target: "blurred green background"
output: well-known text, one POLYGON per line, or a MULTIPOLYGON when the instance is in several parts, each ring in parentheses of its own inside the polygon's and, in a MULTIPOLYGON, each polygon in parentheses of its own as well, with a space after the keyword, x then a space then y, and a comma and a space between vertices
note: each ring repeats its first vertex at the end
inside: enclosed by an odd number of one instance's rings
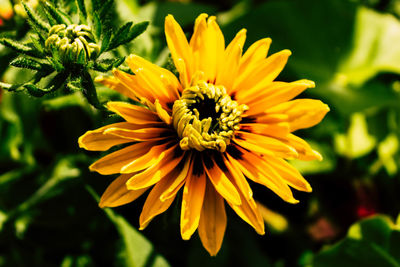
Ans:
MULTIPOLYGON (((150 1, 116 0, 113 9, 112 24, 120 25, 127 21, 151 21, 148 30, 134 41, 115 52, 121 55, 136 53, 160 65, 167 64, 169 55, 163 31, 164 17, 172 13, 188 35, 192 33, 194 19, 202 12, 215 15, 228 42, 242 28, 248 29, 246 46, 263 37, 272 37, 272 52, 289 48, 293 53, 279 80, 290 81, 305 78, 314 80, 317 86, 299 97, 317 98, 328 104, 331 110, 320 125, 296 133, 311 143, 324 157, 323 162, 292 162, 313 186, 313 193, 294 192, 301 204, 293 205, 284 202, 267 189, 252 184, 255 198, 265 206, 263 210, 267 226, 265 236, 260 236, 236 215, 228 210, 228 225, 222 249, 215 258, 209 256, 196 235, 189 241, 182 241, 179 232, 179 200, 165 214, 158 216, 143 233, 136 231, 144 197, 126 206, 104 210, 97 207, 97 199, 114 177, 89 173, 88 166, 103 153, 84 151, 78 148, 77 138, 85 132, 117 120, 117 117, 92 108, 79 93, 67 94, 55 93, 42 98, 34 98, 23 93, 0 92, 0 266, 233 266, 400 266, 400 169, 400 0, 280 0, 258 1, 243 0, 203 1, 150 1)), ((29 28, 22 14, 9 14, 10 1, 0 0, 0 33, 14 32, 23 41, 29 28)), ((0 44, 0 81, 17 82, 25 80, 32 73, 8 66, 15 53, 0 44)), ((98 85, 98 93, 102 101, 124 99, 117 94, 98 85)), ((68 12, 74 8, 68 1, 57 1, 58 5, 68 12)))

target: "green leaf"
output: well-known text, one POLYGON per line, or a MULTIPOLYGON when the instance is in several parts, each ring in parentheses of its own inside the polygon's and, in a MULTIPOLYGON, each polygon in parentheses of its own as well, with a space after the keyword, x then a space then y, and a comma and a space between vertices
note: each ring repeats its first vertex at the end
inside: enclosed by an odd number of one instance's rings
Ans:
MULTIPOLYGON (((104 210, 108 217, 115 226, 120 234, 124 244, 124 258, 126 266, 135 267, 166 267, 170 266, 166 260, 159 254, 156 253, 152 244, 138 231, 134 228, 121 216, 117 214, 111 209, 106 208, 102 210, 104 210)), ((100 200, 98 196, 91 187, 87 186, 86 188, 97 201, 100 200)))
POLYGON ((378 215, 360 221, 351 226, 348 235, 345 239, 330 247, 323 250, 314 257, 314 266, 318 267, 321 266, 341 266, 345 267, 349 266, 378 266, 399 267, 400 263, 397 251, 400 251, 400 235, 393 222, 387 216, 378 215))
POLYGON ((353 45, 351 52, 338 69, 338 74, 342 80, 349 84, 360 85, 380 72, 387 72, 400 74, 400 65, 397 63, 400 62, 400 46, 394 44, 400 43, 400 23, 398 19, 389 14, 384 14, 361 6, 357 11, 356 22, 353 45))
POLYGON ((67 25, 72 24, 72 22, 70 18, 65 13, 58 9, 51 3, 49 1, 45 1, 44 7, 48 12, 51 17, 58 23, 56 24, 63 24, 67 25))
POLYGON ((83 71, 82 76, 82 80, 81 84, 83 89, 82 93, 86 98, 90 104, 98 109, 104 110, 105 109, 101 103, 100 102, 97 95, 96 89, 93 83, 93 81, 90 75, 87 71, 83 71))
POLYGON ((38 71, 42 70, 46 70, 51 69, 51 65, 50 65, 46 63, 40 62, 34 59, 25 57, 19 57, 15 59, 9 64, 15 67, 24 68, 30 69, 38 71))
POLYGON ((93 19, 94 33, 96 40, 96 41, 100 40, 102 32, 102 26, 99 15, 98 14, 95 10, 93 13, 93 19))
MULTIPOLYGON (((40 31, 47 32, 50 30, 50 26, 41 19, 38 15, 34 13, 24 1, 21 1, 22 4, 27 14, 28 18, 28 20, 30 23, 34 28, 35 29, 39 29, 40 31)), ((37 33, 40 34, 40 32, 37 33)))
POLYGON ((109 71, 114 68, 116 68, 122 64, 125 60, 125 56, 121 58, 107 59, 103 59, 95 62, 93 69, 100 72, 105 72, 109 71))
POLYGON ((86 24, 87 20, 87 14, 85 5, 84 0, 75 0, 76 5, 78 9, 80 21, 81 24, 86 24))
POLYGON ((125 44, 133 40, 147 29, 149 22, 145 21, 133 25, 133 22, 129 22, 124 25, 119 29, 118 30, 111 39, 110 44, 107 50, 111 50, 123 44, 125 44))
POLYGON ((354 113, 351 118, 351 122, 347 134, 336 134, 334 139, 335 143, 335 148, 338 154, 345 156, 349 158, 357 158, 366 155, 374 149, 376 145, 376 140, 374 136, 369 135, 368 130, 366 119, 364 114, 360 113, 354 113))
POLYGON ((105 51, 107 51, 109 47, 112 34, 113 33, 109 30, 106 30, 103 34, 102 38, 100 54, 104 52, 105 51))
POLYGON ((99 18, 103 21, 105 20, 107 15, 110 11, 114 2, 113 0, 107 0, 102 2, 102 6, 99 13, 99 18))
POLYGON ((36 51, 31 47, 14 40, 7 38, 0 38, 0 43, 7 47, 8 47, 19 53, 25 54, 30 56, 34 56, 34 57, 38 55, 37 51, 36 51))

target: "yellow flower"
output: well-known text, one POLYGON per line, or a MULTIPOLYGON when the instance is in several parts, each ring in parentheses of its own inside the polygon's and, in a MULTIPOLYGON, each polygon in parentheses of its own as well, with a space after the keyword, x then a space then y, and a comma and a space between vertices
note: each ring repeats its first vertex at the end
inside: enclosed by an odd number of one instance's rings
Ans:
POLYGON ((226 48, 223 35, 214 17, 201 14, 196 20, 192 39, 188 42, 181 28, 171 15, 167 16, 165 22, 166 39, 175 65, 179 73, 179 80, 169 71, 155 65, 136 55, 129 56, 126 61, 135 76, 116 69, 113 77, 98 77, 98 81, 134 100, 141 102, 143 107, 121 102, 108 102, 107 108, 124 118, 125 122, 115 123, 84 134, 79 140, 80 146, 88 150, 104 151, 116 145, 133 143, 100 159, 91 165, 90 169, 104 175, 121 174, 105 191, 99 205, 103 207, 114 207, 131 202, 150 189, 140 217, 140 228, 144 229, 154 217, 168 209, 179 191, 183 187, 180 228, 183 239, 188 240, 197 229, 204 246, 211 255, 216 255, 221 246, 227 222, 225 202, 244 220, 260 234, 264 234, 263 218, 252 195, 247 179, 265 186, 289 203, 297 203, 289 186, 302 191, 311 192, 311 187, 296 169, 287 163, 285 159, 297 158, 303 160, 321 159, 320 154, 312 149, 304 140, 292 134, 295 130, 310 127, 320 122, 329 110, 328 106, 318 100, 306 99, 290 100, 307 88, 314 87, 313 81, 301 80, 289 83, 274 81, 283 68, 290 54, 287 49, 267 57, 271 39, 262 39, 251 45, 242 56, 242 51, 247 31, 241 30, 226 48))

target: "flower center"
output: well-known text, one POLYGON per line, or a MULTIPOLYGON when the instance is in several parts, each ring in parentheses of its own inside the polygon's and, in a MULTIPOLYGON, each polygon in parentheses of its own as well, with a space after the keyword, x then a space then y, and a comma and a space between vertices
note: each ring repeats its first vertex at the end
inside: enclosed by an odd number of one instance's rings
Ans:
POLYGON ((57 52, 60 58, 65 62, 73 62, 81 64, 85 64, 89 59, 95 59, 98 55, 100 51, 100 47, 95 43, 93 35, 89 26, 85 25, 78 25, 74 24, 66 26, 65 24, 58 24, 60 25, 55 25, 50 29, 48 37, 45 43, 46 48, 51 52, 57 52))
POLYGON ((184 90, 180 99, 174 102, 172 115, 173 125, 181 139, 180 146, 182 150, 194 149, 201 151, 208 149, 213 149, 224 152, 229 144, 231 139, 234 135, 234 131, 240 128, 239 124, 241 120, 241 116, 248 108, 245 104, 240 105, 235 101, 226 93, 226 89, 222 86, 217 86, 200 80, 197 84, 184 90))

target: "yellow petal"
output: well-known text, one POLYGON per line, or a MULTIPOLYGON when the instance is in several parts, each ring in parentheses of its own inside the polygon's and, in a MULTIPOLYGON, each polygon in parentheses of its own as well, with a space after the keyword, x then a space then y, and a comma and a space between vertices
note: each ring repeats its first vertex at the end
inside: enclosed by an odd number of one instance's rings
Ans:
POLYGON ((109 88, 114 90, 134 100, 136 100, 138 99, 136 95, 132 89, 119 82, 119 80, 112 76, 110 77, 99 76, 95 78, 95 82, 101 83, 109 88))
POLYGON ((298 190, 307 192, 311 192, 312 190, 311 186, 309 184, 297 170, 287 162, 284 160, 279 158, 271 157, 266 157, 265 159, 265 163, 271 166, 280 176, 288 185, 298 190))
POLYGON ((290 128, 288 123, 286 122, 274 123, 265 124, 256 122, 257 123, 244 123, 240 125, 240 130, 249 132, 261 135, 276 137, 280 138, 285 137, 290 133, 290 128))
POLYGON ((125 183, 133 174, 122 174, 111 183, 103 194, 100 200, 99 206, 102 208, 107 207, 115 207, 123 205, 129 203, 133 201, 142 195, 148 188, 144 188, 139 190, 128 190, 125 183))
POLYGON ((165 143, 160 145, 156 145, 150 148, 147 153, 143 154, 139 157, 137 157, 133 159, 128 163, 121 167, 120 172, 121 173, 128 173, 137 172, 141 170, 143 170, 149 167, 157 164, 173 151, 174 151, 175 147, 176 146, 170 147, 168 150, 167 147, 171 144, 169 143, 165 143))
POLYGON ((241 203, 240 196, 237 190, 232 183, 221 169, 217 164, 215 160, 204 156, 203 161, 203 166, 207 174, 209 179, 212 183, 219 194, 228 201, 236 205, 240 205, 241 203))
POLYGON ((138 158, 142 157, 142 155, 146 154, 155 143, 153 142, 141 142, 143 143, 138 143, 119 150, 112 153, 100 159, 95 162, 89 167, 91 171, 96 171, 101 174, 106 175, 120 173, 122 168, 138 158))
POLYGON ((125 127, 130 124, 123 122, 121 123, 117 123, 105 126, 95 130, 88 131, 78 139, 79 147, 92 151, 103 151, 107 150, 113 146, 130 142, 132 142, 132 140, 108 134, 103 134, 107 129, 117 127, 115 128, 120 128, 125 127))
POLYGON ((275 138, 257 134, 241 131, 236 131, 234 142, 246 149, 252 151, 265 155, 276 156, 287 158, 296 158, 298 155, 297 151, 292 147, 279 140, 275 138))
POLYGON ((187 177, 183 192, 182 204, 181 213, 181 218, 180 222, 182 239, 189 240, 192 235, 196 230, 199 224, 200 216, 205 192, 206 178, 205 173, 201 173, 203 174, 195 175, 193 174, 187 177))
POLYGON ((265 233, 264 226, 264 221, 260 212, 257 207, 256 203, 252 197, 248 198, 248 197, 243 196, 241 192, 239 192, 241 196, 241 200, 242 204, 240 205, 233 205, 232 203, 228 202, 227 202, 231 207, 241 218, 255 229, 258 234, 262 235, 265 233))
POLYGON ((160 199, 161 194, 168 188, 170 187, 171 183, 173 183, 175 177, 169 174, 169 176, 157 183, 154 187, 150 192, 143 207, 139 220, 140 224, 140 230, 144 230, 154 217, 162 213, 168 209, 172 203, 176 195, 162 202, 160 199))
POLYGON ((242 40, 239 38, 235 38, 231 43, 227 50, 224 53, 223 62, 221 62, 219 68, 215 84, 219 85, 223 85, 229 93, 231 90, 238 71, 240 58, 242 53, 243 44, 239 43, 242 40), (233 41, 237 40, 236 42, 233 41))
POLYGON ((314 82, 306 80, 301 80, 294 82, 289 83, 281 82, 274 82, 270 84, 266 87, 253 87, 249 92, 244 95, 238 92, 237 97, 238 100, 242 98, 246 98, 246 103, 249 107, 247 114, 251 115, 260 113, 265 111, 269 108, 281 103, 288 101, 292 99, 304 91, 305 89, 315 87, 314 82))
POLYGON ((165 157, 160 161, 158 163, 152 164, 152 166, 142 172, 132 177, 127 183, 127 188, 136 190, 138 189, 145 188, 149 186, 153 185, 161 180, 176 168, 182 160, 185 154, 181 152, 180 147, 176 146, 175 145, 174 149, 165 154, 165 157))
POLYGON ((321 161, 323 159, 322 158, 321 154, 311 148, 309 144, 305 141, 299 137, 296 136, 292 134, 290 134, 286 136, 286 140, 290 146, 291 146, 297 150, 298 154, 299 154, 298 159, 303 160, 317 160, 321 161))
POLYGON ((191 77, 192 72, 190 68, 191 68, 192 64, 192 56, 191 49, 187 41, 186 37, 178 23, 175 20, 172 15, 168 15, 165 20, 165 31, 167 43, 171 53, 174 63, 177 69, 180 74, 187 73, 187 77, 191 77), (183 64, 178 62, 181 60, 185 63, 183 64), (181 68, 185 67, 185 69, 181 68))
POLYGON ((133 129, 113 128, 109 128, 104 131, 105 134, 113 135, 119 137, 129 139, 131 139, 131 141, 155 141, 164 139, 171 135, 173 133, 170 129, 166 128, 147 128, 133 129))
POLYGON ((225 210, 224 202, 222 198, 215 190, 213 185, 207 182, 206 190, 204 199, 204 203, 202 208, 198 230, 199 235, 202 243, 211 256, 215 256, 217 254, 221 247, 227 223, 227 218, 225 210))
POLYGON ((234 160, 231 160, 231 163, 239 168, 243 173, 247 177, 257 183, 261 184, 265 186, 271 190, 285 201, 294 204, 300 202, 294 198, 292 193, 289 187, 275 170, 265 163, 265 159, 245 150, 244 150, 239 147, 237 147, 240 152, 240 157, 234 160))
POLYGON ((113 75, 118 79, 119 83, 133 91, 137 98, 138 99, 144 98, 151 102, 152 103, 154 103, 156 96, 152 90, 150 90, 141 84, 140 83, 135 75, 131 75, 123 71, 117 70, 119 69, 114 69, 113 71, 113 75))
POLYGON ((279 74, 283 69, 291 53, 289 50, 284 50, 270 56, 254 66, 253 68, 249 68, 242 72, 235 82, 233 89, 233 92, 240 93, 246 92, 254 87, 264 87, 273 81, 279 74))
POLYGON ((288 120, 290 124, 291 133, 296 130, 310 127, 315 125, 319 123, 324 117, 329 110, 328 106, 319 100, 309 99, 299 99, 283 103, 266 110, 266 113, 277 113, 284 114, 288 115, 288 120))
POLYGON ((231 156, 228 155, 230 154, 226 154, 224 158, 223 156, 224 163, 228 170, 230 174, 230 175, 234 180, 239 189, 245 198, 246 197, 247 199, 253 197, 253 193, 251 188, 243 174, 241 170, 230 162, 233 160, 231 156))
POLYGON ((253 65, 258 63, 266 57, 271 43, 271 39, 269 38, 264 38, 252 44, 247 50, 244 54, 240 61, 240 65, 239 72, 241 73, 245 71, 245 70, 253 65))
POLYGON ((146 125, 151 124, 158 124, 162 123, 157 115, 153 112, 146 108, 128 103, 124 102, 107 102, 107 108, 111 111, 117 114, 122 117, 127 121, 134 124, 146 125))
POLYGON ((189 168, 192 163, 193 165, 192 159, 192 155, 191 153, 187 156, 186 156, 184 160, 185 160, 182 168, 177 168, 177 173, 174 178, 174 180, 164 191, 160 197, 160 201, 165 201, 170 198, 175 196, 181 187, 183 186, 189 172, 189 168))

